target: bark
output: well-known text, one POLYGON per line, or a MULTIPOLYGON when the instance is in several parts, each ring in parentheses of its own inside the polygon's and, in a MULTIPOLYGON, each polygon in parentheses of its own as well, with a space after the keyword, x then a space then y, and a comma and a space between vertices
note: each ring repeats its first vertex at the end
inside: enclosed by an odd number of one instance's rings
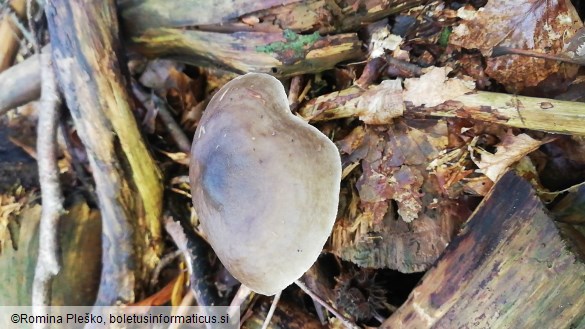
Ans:
MULTIPOLYGON (((51 306, 51 289, 53 279, 61 269, 59 255, 58 230, 59 221, 63 211, 63 196, 60 184, 59 176, 57 136, 61 105, 61 100, 57 88, 57 84, 50 53, 43 53, 40 57, 42 73, 42 96, 37 129, 37 157, 41 190, 42 204, 39 239, 39 250, 33 283, 32 296, 33 314, 40 315, 47 313, 47 306, 51 306)), ((35 324, 34 328, 48 328, 47 324, 35 324)))
POLYGON ((192 228, 184 228, 179 222, 175 222, 171 217, 167 217, 165 224, 165 228, 179 249, 183 252, 190 274, 190 286, 198 305, 205 305, 209 306, 218 305, 222 305, 216 286, 213 283, 213 279, 210 274, 212 266, 208 256, 212 248, 203 239, 194 232, 192 228))
POLYGON ((7 111, 30 102, 36 100, 40 97, 41 81, 41 73, 39 55, 34 55, 22 62, 8 69, 0 74, 0 116, 7 111))
POLYGON ((381 328, 580 328, 585 324, 585 301, 583 297, 585 265, 577 246, 549 217, 545 208, 528 182, 513 173, 507 173, 499 181, 478 207, 459 236, 452 241, 434 267, 428 272, 403 305, 382 324, 381 328))
POLYGON ((327 36, 321 36, 317 33, 306 35, 297 34, 290 30, 275 32, 245 32, 223 33, 165 28, 147 30, 139 36, 131 36, 132 48, 144 55, 151 58, 160 57, 168 58, 199 66, 219 66, 239 73, 252 72, 268 73, 277 76, 286 76, 318 72, 333 68, 337 63, 348 60, 361 58, 361 43, 355 33, 349 33, 327 36))
POLYGON ((134 36, 138 36, 150 30, 155 30, 161 28, 197 28, 201 30, 231 32, 246 30, 253 31, 281 31, 287 29, 297 32, 309 32, 318 31, 323 34, 357 31, 365 24, 370 23, 399 12, 404 11, 424 3, 426 1, 416 0, 401 1, 395 0, 386 1, 378 0, 361 0, 344 2, 336 0, 286 0, 282 1, 268 0, 250 2, 245 0, 223 0, 211 2, 203 2, 196 0, 172 1, 148 0, 144 1, 130 0, 118 0, 124 22, 124 28, 134 36))
POLYGON ((122 13, 125 33, 137 51, 152 57, 167 57, 198 65, 219 65, 240 73, 252 71, 268 73, 278 76, 286 76, 323 71, 334 67, 337 63, 348 60, 358 60, 361 56, 361 43, 355 33, 344 33, 357 31, 365 24, 376 21, 387 16, 419 5, 425 1, 415 0, 403 1, 360 0, 347 5, 335 0, 318 0, 302 1, 294 0, 280 1, 268 0, 257 2, 223 0, 208 3, 195 0, 181 1, 167 1, 151 0, 145 1, 123 0, 119 2, 122 13), (342 33, 328 36, 331 33, 342 33))
POLYGON ((122 52, 118 38, 117 20, 114 2, 98 0, 55 0, 47 3, 47 16, 53 56, 57 69, 59 84, 67 102, 78 134, 86 149, 96 185, 96 192, 102 216, 103 269, 96 305, 109 305, 118 302, 129 303, 140 297, 142 287, 147 287, 150 274, 155 267, 161 251, 161 228, 160 219, 162 203, 161 175, 142 138, 132 111, 133 104, 129 96, 120 56, 122 52))
MULTIPOLYGON (((253 2, 241 0, 235 1, 202 1, 119 0, 117 3, 123 19, 125 40, 133 42, 135 50, 150 57, 166 57, 197 65, 212 65, 224 67, 240 73, 251 71, 264 72, 279 76, 298 75, 304 73, 314 73, 333 68, 339 61, 357 60, 362 56, 361 43, 354 32, 328 36, 310 33, 318 30, 321 34, 358 30, 364 24, 418 5, 423 2, 418 0, 402 1, 361 0, 348 7, 340 8, 333 0, 305 1, 294 0, 253 2), (242 23, 241 17, 250 16, 273 23, 252 26, 242 23)), ((0 113, 38 98, 40 89, 38 67, 34 70, 24 63, 17 70, 0 76, 0 113)))
MULTIPOLYGON (((388 95, 388 90, 382 85, 377 85, 365 90, 354 86, 344 90, 324 95, 310 101, 300 108, 299 114, 305 118, 314 122, 353 117, 363 117, 370 113, 387 113, 386 120, 389 116, 398 117, 402 115, 420 117, 455 117, 490 122, 508 126, 555 133, 585 135, 585 104, 583 103, 488 92, 478 91, 456 97, 439 105, 430 107, 422 106, 414 106, 409 98, 403 98, 399 93, 394 96, 395 101, 382 104, 383 108, 372 108, 379 103, 372 101, 388 95), (402 106, 395 103, 403 101, 404 113, 400 111, 402 106)), ((442 88, 441 84, 437 83, 436 88, 442 88)))

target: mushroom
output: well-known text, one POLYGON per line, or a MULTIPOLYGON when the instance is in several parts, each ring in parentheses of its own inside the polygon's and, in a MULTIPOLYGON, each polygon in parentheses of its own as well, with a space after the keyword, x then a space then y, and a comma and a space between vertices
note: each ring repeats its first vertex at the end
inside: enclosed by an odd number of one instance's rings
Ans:
POLYGON ((214 95, 206 109, 197 128, 191 152, 190 179, 193 202, 200 221, 201 228, 220 260, 234 277, 255 292, 266 295, 273 295, 281 291, 303 275, 317 259, 330 234, 336 218, 341 176, 341 163, 337 147, 316 128, 290 113, 285 89, 276 78, 266 74, 248 73, 229 82, 214 95))

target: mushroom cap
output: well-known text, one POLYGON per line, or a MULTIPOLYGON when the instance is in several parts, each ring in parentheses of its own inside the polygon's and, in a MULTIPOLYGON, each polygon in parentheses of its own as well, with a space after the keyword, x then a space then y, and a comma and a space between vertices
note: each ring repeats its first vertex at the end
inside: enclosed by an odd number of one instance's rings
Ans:
POLYGON ((341 160, 336 146, 317 129, 290 113, 285 91, 280 81, 267 74, 248 73, 231 81, 221 88, 211 100, 204 113, 195 134, 190 161, 190 181, 194 206, 199 217, 201 228, 222 263, 235 278, 257 293, 272 295, 285 288, 303 275, 317 259, 330 234, 336 218, 341 176, 341 160))

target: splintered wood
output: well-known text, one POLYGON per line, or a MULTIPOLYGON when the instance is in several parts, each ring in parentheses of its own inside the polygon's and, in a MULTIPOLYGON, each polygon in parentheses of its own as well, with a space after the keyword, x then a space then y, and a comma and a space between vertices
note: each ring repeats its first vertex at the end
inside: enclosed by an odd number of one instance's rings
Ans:
MULTIPOLYGON (((335 226, 332 236, 332 248, 334 253, 363 267, 383 268, 387 267, 408 273, 426 270, 437 258, 448 243, 461 222, 466 219, 470 211, 461 203, 457 202, 457 197, 450 198, 438 183, 436 171, 430 171, 426 168, 447 149, 447 126, 445 121, 422 120, 415 122, 397 121, 393 124, 386 126, 371 126, 364 129, 358 128, 344 140, 338 144, 345 155, 342 161, 352 163, 360 160, 363 173, 356 181, 357 194, 352 188, 348 190, 349 205, 335 226)), ((453 170, 458 172, 465 169, 458 167, 453 170)))
POLYGON ((495 187, 478 207, 461 232, 449 245, 434 267, 429 270, 418 287, 411 293, 408 300, 380 327, 384 329, 397 328, 461 328, 471 325, 478 328, 582 328, 585 324, 585 300, 582 296, 585 289, 585 264, 577 245, 563 234, 555 222, 547 215, 547 211, 528 182, 513 173, 508 173, 502 177, 495 187))

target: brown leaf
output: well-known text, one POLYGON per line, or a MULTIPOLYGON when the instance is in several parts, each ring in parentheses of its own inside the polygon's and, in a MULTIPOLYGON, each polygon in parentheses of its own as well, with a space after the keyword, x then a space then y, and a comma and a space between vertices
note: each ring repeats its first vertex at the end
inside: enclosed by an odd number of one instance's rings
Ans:
POLYGON ((392 122, 392 119, 403 115, 404 109, 404 103, 402 99, 402 87, 399 80, 384 80, 381 84, 370 88, 361 95, 356 103, 356 107, 363 109, 359 114, 359 119, 368 124, 386 124, 392 122))
POLYGON ((14 193, 0 194, 0 254, 7 249, 12 249, 14 240, 10 231, 9 226, 13 220, 15 220, 26 203, 28 202, 26 197, 24 197, 24 190, 19 186, 14 193))
POLYGON ((423 207, 422 196, 422 188, 428 174, 425 169, 430 161, 438 156, 440 150, 444 149, 447 143, 445 122, 436 125, 444 128, 433 131, 437 127, 432 127, 421 130, 410 127, 400 122, 388 128, 372 129, 366 129, 369 150, 362 163, 363 173, 356 184, 363 208, 371 217, 374 223, 380 223, 388 210, 388 200, 394 200, 398 207, 397 211, 404 222, 410 222, 417 218, 423 207))
POLYGON ((497 146, 497 150, 495 154, 491 154, 487 152, 481 152, 481 161, 474 160, 479 169, 488 177, 495 182, 509 169, 511 165, 518 161, 529 153, 537 149, 543 142, 536 140, 525 134, 514 136, 511 129, 504 137, 500 144, 497 146))
POLYGON ((200 83, 196 80, 191 79, 189 76, 173 67, 169 69, 168 76, 163 87, 166 91, 166 97, 167 101, 172 108, 180 112, 188 111, 198 104, 202 97, 203 89, 200 83))
MULTIPOLYGON (((466 19, 454 29, 450 37, 450 43, 456 45, 470 49, 475 48, 480 49, 485 56, 489 56, 495 46, 537 51, 543 53, 558 54, 562 52, 565 43, 583 24, 569 0, 523 0, 519 1, 501 0, 488 1, 486 6, 477 11, 475 16, 466 19)), ((507 55, 488 59, 487 72, 490 76, 506 86, 510 90, 516 92, 528 87, 536 85, 561 69, 561 63, 527 56, 507 55)))
POLYGON ((475 82, 455 78, 451 79, 447 78, 447 74, 452 70, 446 67, 432 67, 423 75, 419 78, 414 78, 406 79, 404 83, 405 85, 404 100, 412 102, 416 106, 424 105, 428 107, 436 106, 466 93, 474 90, 475 86, 475 82))

